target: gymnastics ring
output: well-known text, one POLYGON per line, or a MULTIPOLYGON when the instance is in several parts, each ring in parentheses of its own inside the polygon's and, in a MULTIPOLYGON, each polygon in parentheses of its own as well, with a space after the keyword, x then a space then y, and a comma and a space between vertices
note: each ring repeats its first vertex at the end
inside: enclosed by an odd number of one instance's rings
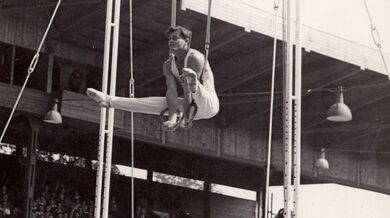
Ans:
POLYGON ((181 119, 180 127, 186 130, 190 129, 193 125, 193 121, 196 114, 198 110, 198 107, 194 101, 192 101, 190 108, 190 118, 187 119, 183 117, 182 121, 181 119))
POLYGON ((184 117, 182 112, 178 110, 177 109, 178 118, 176 122, 172 127, 168 127, 163 124, 166 122, 165 115, 163 115, 169 111, 169 108, 167 108, 162 111, 161 111, 160 115, 160 119, 159 120, 160 124, 165 131, 167 131, 172 132, 176 130, 176 129, 181 123, 184 117))

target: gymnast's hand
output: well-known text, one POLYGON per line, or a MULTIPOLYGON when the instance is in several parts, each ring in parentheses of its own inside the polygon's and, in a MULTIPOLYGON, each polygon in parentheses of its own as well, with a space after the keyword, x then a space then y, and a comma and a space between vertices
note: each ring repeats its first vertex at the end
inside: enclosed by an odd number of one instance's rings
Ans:
POLYGON ((182 72, 184 76, 188 76, 191 75, 191 74, 196 76, 196 75, 195 71, 190 68, 184 68, 183 67, 182 72))

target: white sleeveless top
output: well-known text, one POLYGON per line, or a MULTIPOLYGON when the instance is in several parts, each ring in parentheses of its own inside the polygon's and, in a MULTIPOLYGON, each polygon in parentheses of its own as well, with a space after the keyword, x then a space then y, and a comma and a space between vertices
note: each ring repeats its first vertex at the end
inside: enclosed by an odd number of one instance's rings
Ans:
MULTIPOLYGON (((171 71, 174 76, 180 81, 181 81, 180 77, 181 73, 180 74, 176 64, 175 59, 175 55, 172 55, 171 67, 171 71)), ((187 68, 188 63, 188 59, 191 53, 191 48, 187 53, 185 57, 184 62, 183 68, 187 68)))

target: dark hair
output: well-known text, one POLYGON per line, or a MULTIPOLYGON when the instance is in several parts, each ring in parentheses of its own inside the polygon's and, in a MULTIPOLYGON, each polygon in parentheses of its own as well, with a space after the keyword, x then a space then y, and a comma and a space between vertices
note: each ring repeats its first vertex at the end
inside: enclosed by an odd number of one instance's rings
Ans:
POLYGON ((185 39, 188 39, 190 42, 192 38, 192 31, 184 27, 180 26, 172 26, 168 28, 165 32, 166 35, 168 36, 172 33, 176 31, 179 31, 180 35, 185 39))

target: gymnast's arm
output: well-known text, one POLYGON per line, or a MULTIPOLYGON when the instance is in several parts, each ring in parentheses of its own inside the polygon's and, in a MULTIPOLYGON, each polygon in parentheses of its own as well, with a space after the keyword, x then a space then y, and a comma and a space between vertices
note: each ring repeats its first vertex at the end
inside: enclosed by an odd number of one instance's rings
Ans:
POLYGON ((171 120, 172 118, 176 113, 178 109, 178 101, 177 84, 175 79, 172 73, 171 74, 170 64, 171 66, 171 61, 170 59, 166 61, 165 60, 163 67, 163 71, 166 81, 167 90, 166 93, 166 97, 169 110, 169 113, 168 120, 171 120))
POLYGON ((196 50, 195 50, 193 54, 189 57, 188 62, 188 67, 194 71, 197 75, 197 79, 199 80, 203 79, 202 83, 204 87, 208 90, 213 91, 215 90, 214 83, 214 78, 213 73, 209 64, 207 60, 206 59, 206 63, 204 63, 205 61, 204 55, 200 52, 196 50), (203 76, 202 71, 204 67, 204 69, 203 76), (203 78, 201 78, 201 74, 203 78))
POLYGON ((198 51, 194 49, 193 48, 193 53, 189 56, 188 61, 188 65, 187 63, 188 68, 192 70, 196 73, 198 81, 200 78, 200 76, 203 68, 204 58, 202 54, 198 51))

